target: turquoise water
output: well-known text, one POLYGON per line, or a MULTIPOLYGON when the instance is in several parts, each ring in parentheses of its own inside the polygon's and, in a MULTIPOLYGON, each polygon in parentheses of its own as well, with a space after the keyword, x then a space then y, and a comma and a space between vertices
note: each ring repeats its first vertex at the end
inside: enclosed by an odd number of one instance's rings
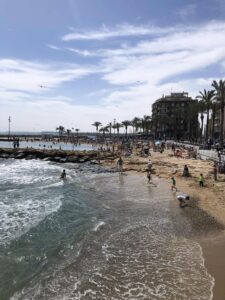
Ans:
MULTIPOLYGON (((145 177, 138 175, 122 175, 106 172, 97 166, 68 164, 62 165, 42 161, 22 160, 0 160, 0 212, 0 299, 86 299, 196 299, 211 299, 214 280, 205 268, 201 248, 193 238, 196 234, 196 225, 180 209, 165 185, 158 179, 154 178, 154 185, 147 185, 145 177), (67 173, 67 180, 63 181, 58 178, 64 167, 67 173)), ((201 224, 198 228, 198 233, 203 229, 201 224)))

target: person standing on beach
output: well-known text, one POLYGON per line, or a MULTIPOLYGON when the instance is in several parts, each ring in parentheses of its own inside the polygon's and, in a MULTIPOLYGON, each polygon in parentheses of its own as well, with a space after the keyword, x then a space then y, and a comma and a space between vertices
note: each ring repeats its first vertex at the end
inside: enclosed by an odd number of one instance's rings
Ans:
POLYGON ((218 163, 214 162, 213 170, 214 176, 214 180, 217 181, 217 172, 218 174, 217 164, 218 163))
POLYGON ((152 170, 152 162, 149 158, 149 160, 147 164, 147 169, 150 173, 152 170))
POLYGON ((202 172, 199 177, 199 183, 200 187, 204 187, 204 178, 202 172))
POLYGON ((176 185, 176 181, 174 177, 171 178, 172 182, 171 189, 173 192, 174 188, 176 192, 177 190, 176 185))
POLYGON ((148 183, 152 182, 151 181, 151 171, 148 170, 147 173, 147 175, 148 183))
POLYGON ((118 170, 120 174, 123 172, 123 161, 121 157, 120 157, 118 161, 117 162, 118 170))

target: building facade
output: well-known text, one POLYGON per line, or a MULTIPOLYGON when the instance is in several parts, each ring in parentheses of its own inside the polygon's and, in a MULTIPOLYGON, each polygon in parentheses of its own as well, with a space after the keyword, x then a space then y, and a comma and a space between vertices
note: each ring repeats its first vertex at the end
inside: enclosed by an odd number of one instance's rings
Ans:
POLYGON ((197 100, 193 100, 185 91, 181 93, 172 93, 169 95, 163 96, 155 101, 152 106, 152 127, 155 138, 164 139, 169 139, 182 140, 186 139, 190 140, 194 140, 197 138, 198 128, 198 115, 197 100))

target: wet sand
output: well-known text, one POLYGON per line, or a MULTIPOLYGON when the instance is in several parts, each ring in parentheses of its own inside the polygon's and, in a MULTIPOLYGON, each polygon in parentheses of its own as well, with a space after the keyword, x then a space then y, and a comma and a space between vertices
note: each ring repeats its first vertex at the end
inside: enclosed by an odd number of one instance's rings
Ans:
POLYGON ((221 232, 223 233, 206 238, 202 239, 199 241, 202 247, 203 251, 203 255, 205 259, 205 265, 209 273, 214 277, 215 281, 215 283, 213 291, 213 300, 224 300, 225 298, 225 232, 221 232))

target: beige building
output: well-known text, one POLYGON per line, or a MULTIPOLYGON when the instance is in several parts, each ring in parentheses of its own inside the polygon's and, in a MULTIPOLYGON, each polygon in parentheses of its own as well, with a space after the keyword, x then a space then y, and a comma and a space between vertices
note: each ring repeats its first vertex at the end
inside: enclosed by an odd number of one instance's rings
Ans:
POLYGON ((152 113, 153 131, 155 138, 168 139, 194 139, 197 137, 198 121, 198 113, 196 108, 197 100, 193 100, 185 91, 181 93, 172 93, 169 95, 163 96, 155 101, 152 106, 152 113))

